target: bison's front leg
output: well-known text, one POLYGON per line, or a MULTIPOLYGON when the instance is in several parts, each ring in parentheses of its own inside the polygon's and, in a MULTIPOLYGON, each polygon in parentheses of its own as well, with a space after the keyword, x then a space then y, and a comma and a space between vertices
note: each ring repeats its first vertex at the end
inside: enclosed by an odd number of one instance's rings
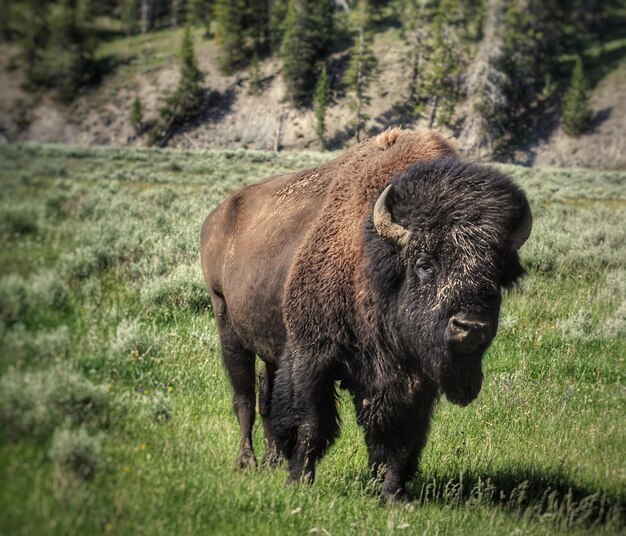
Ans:
POLYGON ((364 398, 359 407, 360 421, 364 427, 370 463, 375 478, 382 471, 384 475, 382 486, 381 497, 385 502, 393 502, 410 500, 405 484, 416 474, 420 456, 427 438, 433 401, 432 396, 418 396, 409 403, 394 403, 393 397, 386 393, 380 397, 364 398))
POLYGON ((315 464, 338 434, 338 417, 336 405, 334 380, 329 375, 313 368, 319 361, 301 356, 297 357, 288 351, 281 359, 280 367, 277 372, 275 386, 272 399, 272 420, 277 443, 281 451, 289 461, 289 471, 288 482, 313 481, 315 474, 315 464))
POLYGON ((287 482, 296 482, 302 480, 312 483, 315 476, 315 464, 334 440, 338 432, 338 417, 336 405, 335 385, 333 379, 320 379, 310 384, 301 384, 295 394, 299 403, 299 420, 295 450, 293 456, 290 460, 290 470, 287 482))

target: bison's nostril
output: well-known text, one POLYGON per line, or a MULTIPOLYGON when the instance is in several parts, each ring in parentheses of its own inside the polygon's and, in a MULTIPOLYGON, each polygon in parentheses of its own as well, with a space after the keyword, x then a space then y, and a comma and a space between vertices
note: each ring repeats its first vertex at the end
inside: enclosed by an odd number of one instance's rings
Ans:
POLYGON ((488 341, 489 326, 489 322, 482 319, 462 314, 451 317, 448 324, 448 331, 451 342, 455 344, 472 345, 482 344, 488 341))
POLYGON ((473 326, 468 322, 461 320, 457 318, 453 317, 450 322, 450 324, 453 330, 460 335, 464 335, 470 332, 473 326))

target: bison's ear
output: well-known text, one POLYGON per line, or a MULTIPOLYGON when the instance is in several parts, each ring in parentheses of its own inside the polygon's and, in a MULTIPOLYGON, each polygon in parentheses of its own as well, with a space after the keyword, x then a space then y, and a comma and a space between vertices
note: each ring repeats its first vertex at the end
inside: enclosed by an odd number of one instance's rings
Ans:
POLYGON ((511 250, 515 251, 521 248, 521 247, 526 241, 530 235, 532 227, 532 215, 530 207, 525 195, 521 194, 520 202, 523 208, 523 212, 515 229, 513 229, 511 236, 511 250))
POLYGON ((388 203, 389 194, 392 189, 392 185, 388 185, 379 197, 374 206, 373 217, 374 226, 378 234, 384 239, 392 243, 399 248, 403 248, 407 245, 409 237, 409 231, 400 225, 394 222, 392 216, 388 203))

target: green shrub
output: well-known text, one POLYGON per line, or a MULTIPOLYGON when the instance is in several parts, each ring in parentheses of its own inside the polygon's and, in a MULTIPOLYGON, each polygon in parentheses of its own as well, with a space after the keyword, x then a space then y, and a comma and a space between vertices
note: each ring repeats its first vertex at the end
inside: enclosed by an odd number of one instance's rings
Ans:
POLYGON ((191 266, 185 265, 179 266, 171 273, 146 283, 141 290, 141 300, 152 310, 175 311, 179 310, 200 311, 210 308, 210 301, 206 286, 203 279, 199 263, 191 266))
POLYGON ((39 233, 40 229, 40 224, 41 214, 38 207, 32 204, 22 204, 8 207, 2 207, 0 214, 0 232, 7 236, 20 236, 35 235, 39 233))
POLYGON ((106 387, 94 384, 87 379, 66 367, 59 366, 40 370, 22 372, 14 368, 10 369, 0 380, 0 420, 4 432, 10 438, 14 439, 22 437, 45 438, 57 426, 66 420, 78 424, 83 423, 99 425, 106 425, 110 403, 109 394, 106 387))
POLYGON ((62 279, 53 270, 45 270, 35 274, 30 280, 25 280, 22 276, 15 274, 10 274, 0 279, 0 318, 6 322, 15 322, 23 319, 30 314, 35 314, 44 310, 50 310, 63 311, 67 309, 70 300, 69 290, 62 279))
POLYGON ((158 392, 153 394, 144 395, 141 400, 141 407, 143 416, 158 423, 161 423, 167 421, 171 418, 171 408, 169 400, 164 394, 158 392))
POLYGON ((124 318, 118 325, 115 334, 111 340, 110 347, 113 356, 120 357, 126 357, 130 356, 139 358, 157 350, 160 345, 160 338, 154 334, 149 334, 141 322, 136 319, 128 319, 124 318))
POLYGON ((16 274, 10 274, 0 279, 0 318, 5 322, 15 322, 22 318, 28 309, 28 293, 26 285, 23 279, 16 274))
POLYGON ((44 360, 64 359, 68 354, 71 347, 71 340, 68 326, 63 325, 51 330, 43 330, 36 333, 31 333, 25 329, 24 324, 16 324, 12 329, 8 330, 2 339, 1 346, 6 355, 10 355, 16 362, 27 357, 44 360))
POLYGON ((75 429, 62 428, 55 431, 52 441, 52 445, 49 452, 50 457, 59 471, 69 471, 83 479, 88 480, 93 478, 97 470, 103 463, 101 457, 102 434, 90 435, 86 429, 82 427, 75 429))

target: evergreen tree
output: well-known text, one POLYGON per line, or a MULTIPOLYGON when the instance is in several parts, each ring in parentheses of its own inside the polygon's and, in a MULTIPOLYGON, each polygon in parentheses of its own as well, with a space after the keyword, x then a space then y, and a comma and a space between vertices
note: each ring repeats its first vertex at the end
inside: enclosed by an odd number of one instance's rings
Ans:
POLYGON ((122 12, 122 22, 125 32, 127 36, 133 34, 137 31, 138 13, 138 7, 137 0, 122 0, 121 10, 122 12))
POLYGON ((245 42, 244 21, 246 13, 246 5, 245 0, 217 0, 214 14, 217 27, 217 36, 220 47, 220 68, 226 74, 232 73, 243 65, 246 57, 245 42))
POLYGON ((156 6, 157 0, 141 0, 141 33, 144 34, 148 32, 153 28, 156 15, 156 6))
POLYGON ((503 88, 503 94, 506 100, 506 106, 502 107, 488 119, 491 129, 495 132, 500 132, 500 148, 531 130, 536 117, 528 111, 550 97, 554 87, 553 74, 559 72, 559 62, 566 40, 564 34, 566 27, 565 21, 570 11, 562 0, 516 0, 509 3, 504 19, 504 45, 500 60, 495 67, 505 75, 506 83, 503 88))
POLYGON ((181 0, 171 0, 170 10, 171 18, 171 24, 173 27, 177 27, 179 23, 180 19, 181 4, 181 0))
POLYGON ((248 5, 244 24, 249 41, 251 42, 254 53, 260 54, 264 54, 270 49, 270 45, 269 10, 270 8, 268 0, 247 0, 248 5))
POLYGON ((462 60, 459 53, 461 46, 453 29, 447 22, 445 16, 441 13, 435 18, 433 31, 431 51, 428 68, 424 74, 422 89, 429 98, 432 106, 429 126, 438 125, 449 125, 459 96, 459 90, 462 60))
POLYGON ((47 47, 49 36, 48 3, 44 0, 28 0, 24 8, 24 22, 21 30, 22 36, 20 44, 22 61, 24 66, 25 82, 26 89, 33 89, 40 85, 44 85, 48 83, 48 77, 45 68, 45 54, 47 47))
POLYGON ((424 92, 424 76, 427 64, 432 54, 431 20, 433 16, 433 8, 424 2, 417 0, 404 0, 401 11, 402 31, 402 36, 408 46, 409 52, 405 59, 410 76, 406 106, 406 110, 411 117, 421 112, 428 97, 424 92))
POLYGON ((252 95, 259 95, 262 89, 260 68, 258 56, 255 50, 250 64, 249 73, 249 86, 248 93, 252 95))
POLYGON ((316 86, 314 100, 314 108, 316 119, 316 134, 321 145, 324 146, 324 142, 326 111, 329 98, 329 79, 326 67, 324 66, 318 79, 316 86))
POLYGON ((144 126, 143 119, 143 113, 141 101, 137 95, 134 100, 132 104, 130 116, 130 123, 134 130, 138 136, 142 131, 144 126))
POLYGON ((54 17, 51 22, 51 32, 50 45, 47 52, 46 65, 50 84, 57 89, 59 97, 63 100, 68 101, 74 98, 79 88, 85 84, 90 83, 97 75, 95 58, 96 41, 95 36, 88 24, 92 19, 92 6, 90 0, 60 0, 54 17))
POLYGON ((172 95, 166 98, 165 104, 159 111, 161 118, 150 132, 149 143, 154 144, 164 145, 177 127, 186 122, 196 117, 202 112, 204 104, 203 91, 200 85, 203 76, 197 65, 190 27, 186 27, 181 44, 181 59, 180 78, 177 88, 172 95))
POLYGON ((11 4, 10 0, 0 0, 0 38, 8 42, 11 38, 11 24, 12 16, 11 4))
POLYGON ((188 24, 195 25, 203 25, 208 26, 210 19, 212 4, 211 0, 186 0, 186 20, 188 24))
POLYGON ((355 114, 352 124, 355 129, 356 140, 360 142, 360 135, 369 117, 364 111, 370 100, 368 93, 369 86, 377 74, 377 60, 371 48, 373 38, 370 28, 370 11, 366 0, 359 0, 354 16, 354 23, 357 33, 354 44, 351 50, 349 66, 344 76, 343 81, 347 89, 351 93, 350 108, 355 114))
POLYGON ((316 77, 316 63, 327 53, 332 40, 333 4, 331 0, 290 0, 285 25, 285 31, 281 50, 284 67, 284 77, 287 88, 287 97, 298 106, 305 106, 309 105, 315 87, 316 77))
POLYGON ((280 50, 283 39, 285 27, 285 21, 288 9, 288 3, 283 0, 269 0, 268 21, 269 43, 269 47, 272 52, 279 52, 280 50))
POLYGON ((581 58, 577 57, 572 73, 569 86, 565 94, 562 112, 563 128, 566 134, 570 136, 577 137, 588 129, 590 124, 591 114, 588 103, 588 89, 589 85, 584 72, 581 58))

